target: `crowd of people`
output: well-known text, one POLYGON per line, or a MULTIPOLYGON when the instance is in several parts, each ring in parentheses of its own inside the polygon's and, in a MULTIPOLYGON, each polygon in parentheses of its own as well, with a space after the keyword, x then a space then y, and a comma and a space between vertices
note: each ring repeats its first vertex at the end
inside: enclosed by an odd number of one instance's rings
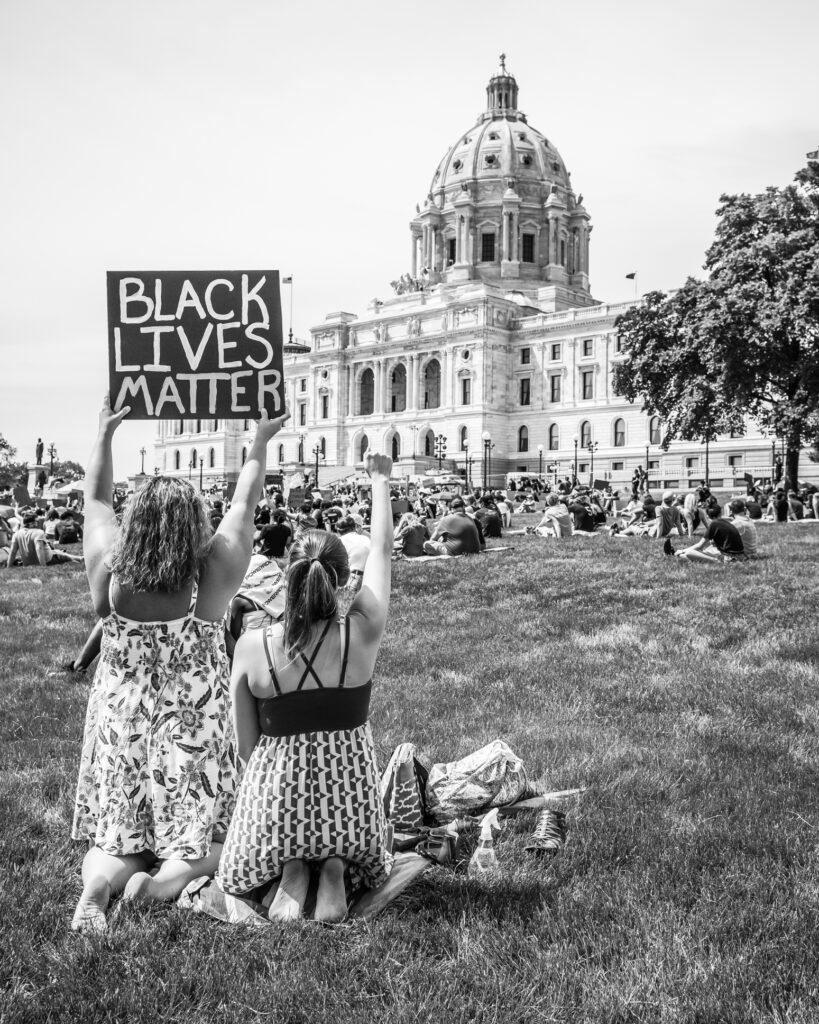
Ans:
POLYGON ((86 842, 81 893, 71 927, 78 931, 104 930, 109 900, 146 901, 175 899, 192 879, 209 875, 228 894, 244 895, 277 880, 268 910, 271 919, 285 921, 302 916, 311 878, 317 883, 314 919, 329 923, 344 919, 351 887, 380 887, 391 874, 393 859, 368 717, 375 663, 388 617, 392 559, 480 554, 489 540, 516 531, 559 540, 571 536, 655 537, 686 562, 717 562, 756 557, 756 519, 787 520, 819 515, 819 492, 799 495, 753 488, 729 501, 725 514, 705 485, 682 495, 668 489, 656 503, 646 485, 621 508, 612 488, 588 489, 567 478, 556 486, 517 486, 505 492, 476 488, 460 493, 430 491, 410 496, 391 482, 391 459, 367 452, 368 487, 343 486, 291 508, 280 490, 263 488, 267 445, 285 422, 263 416, 231 499, 203 496, 184 480, 156 476, 121 504, 114 497, 111 437, 128 410, 113 413, 106 398, 87 474, 84 510, 18 509, 0 498, 0 537, 9 567, 84 559, 97 621, 83 649, 65 668, 84 673, 99 658, 89 696, 71 836, 86 842), (516 529, 516 514, 540 508, 543 515, 529 530, 516 529), (672 537, 692 538, 699 529, 704 534, 674 551, 672 537), (82 554, 64 550, 82 539, 82 554))

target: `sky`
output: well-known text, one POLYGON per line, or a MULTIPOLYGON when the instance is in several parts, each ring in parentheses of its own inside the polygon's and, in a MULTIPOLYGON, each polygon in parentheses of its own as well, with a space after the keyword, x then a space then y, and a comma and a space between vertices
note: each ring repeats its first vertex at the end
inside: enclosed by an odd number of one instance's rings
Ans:
MULTIPOLYGON (((787 184, 819 142, 819 5, 805 0, 631 0, 519 1, 506 9, 495 0, 405 3, 311 0, 289 5, 272 0, 2 0, 0 46, 0 225, 0 433, 32 462, 37 437, 56 445, 60 457, 87 464, 108 371, 105 284, 106 270, 277 269, 293 278, 293 330, 303 338, 332 311, 364 314, 373 297, 389 297, 389 281, 410 269, 409 223, 443 154, 485 109, 485 88, 502 52, 519 85, 519 105, 532 125, 557 146, 592 218, 590 271, 592 292, 601 301, 622 301, 635 293, 625 274, 636 271, 639 292, 678 287, 688 275, 700 275, 720 195, 787 184)), ((147 446, 146 469, 152 471, 153 425, 125 422, 113 445, 117 480, 139 470, 139 447, 147 446)), ((290 323, 289 289, 283 289, 284 331, 290 323)))

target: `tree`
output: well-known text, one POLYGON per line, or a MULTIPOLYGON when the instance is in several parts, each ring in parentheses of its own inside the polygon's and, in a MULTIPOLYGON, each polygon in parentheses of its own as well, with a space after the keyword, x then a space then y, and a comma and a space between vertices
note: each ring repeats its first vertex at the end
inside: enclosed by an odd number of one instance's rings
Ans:
POLYGON ((70 460, 57 460, 54 464, 54 474, 55 478, 59 477, 68 481, 84 477, 85 471, 83 467, 77 462, 70 460))
POLYGON ((705 256, 709 277, 704 283, 691 280, 670 298, 654 292, 642 308, 632 310, 618 321, 626 362, 614 370, 614 389, 632 400, 641 397, 647 410, 659 412, 666 422, 665 442, 738 429, 744 415, 750 415, 764 431, 783 437, 786 445, 786 473, 791 486, 797 484, 800 447, 819 444, 819 162, 798 172, 794 183, 782 189, 770 188, 758 195, 721 196, 715 240, 705 256))

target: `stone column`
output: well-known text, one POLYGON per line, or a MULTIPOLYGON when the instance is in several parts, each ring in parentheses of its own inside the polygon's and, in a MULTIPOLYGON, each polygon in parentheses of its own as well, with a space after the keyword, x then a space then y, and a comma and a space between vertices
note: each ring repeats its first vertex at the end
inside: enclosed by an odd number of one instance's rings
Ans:
POLYGON ((354 404, 355 394, 355 368, 352 363, 348 368, 348 406, 347 413, 349 417, 355 414, 355 408, 354 404))
POLYGON ((417 273, 417 260, 418 238, 417 234, 413 232, 411 236, 412 245, 411 252, 411 273, 414 278, 417 273))

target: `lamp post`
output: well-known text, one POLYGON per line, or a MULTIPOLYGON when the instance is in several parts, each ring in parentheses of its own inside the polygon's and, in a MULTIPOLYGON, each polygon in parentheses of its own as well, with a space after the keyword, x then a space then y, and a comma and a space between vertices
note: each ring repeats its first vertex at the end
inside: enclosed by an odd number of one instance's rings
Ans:
POLYGON ((706 436, 705 443, 705 483, 706 487, 710 487, 709 460, 709 440, 706 436))
POLYGON ((576 434, 573 436, 574 452, 574 474, 573 485, 577 483, 578 461, 578 437, 576 434))
POLYGON ((482 432, 483 450, 483 486, 484 490, 488 490, 488 483, 491 471, 490 461, 491 457, 491 434, 487 431, 482 432))
POLYGON ((304 443, 305 435, 299 432, 298 437, 298 441, 297 460, 300 465, 304 465, 304 443))
POLYGON ((468 439, 463 441, 463 447, 465 463, 465 475, 467 491, 471 492, 470 479, 470 471, 471 461, 469 451, 469 443, 468 439))
POLYGON ((144 446, 140 448, 141 464, 140 475, 144 475, 145 471, 144 464, 146 449, 144 446))
POLYGON ((537 447, 539 462, 539 468, 538 473, 539 477, 542 477, 543 471, 543 445, 538 443, 537 447))
POLYGON ((48 448, 48 452, 50 459, 50 479, 53 479, 54 473, 54 462, 57 456, 57 450, 53 441, 48 448))
POLYGON ((199 461, 199 490, 201 494, 203 490, 203 475, 204 461, 200 456, 199 461))
POLYGON ((649 479, 649 443, 645 447, 645 463, 646 483, 648 489, 649 483, 649 479))
POLYGON ((593 441, 595 442, 589 441, 587 448, 590 455, 590 486, 593 486, 594 478, 594 454, 599 446, 599 442, 593 441))
POLYGON ((315 457, 315 481, 314 485, 316 489, 318 489, 319 479, 319 461, 322 456, 323 458, 323 452, 320 444, 318 442, 312 450, 315 457))

